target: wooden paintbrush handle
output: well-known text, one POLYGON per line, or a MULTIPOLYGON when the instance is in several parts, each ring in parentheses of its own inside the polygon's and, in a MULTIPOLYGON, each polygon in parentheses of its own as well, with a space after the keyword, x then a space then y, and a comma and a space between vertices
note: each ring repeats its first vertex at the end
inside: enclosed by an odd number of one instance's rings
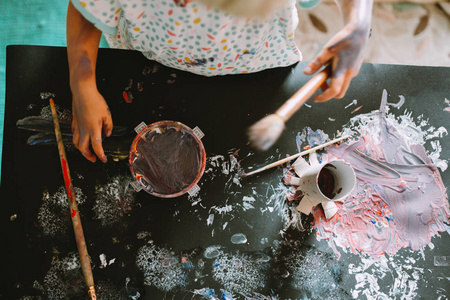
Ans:
POLYGON ((70 210, 76 243, 78 250, 82 272, 88 289, 88 294, 90 299, 96 299, 96 292, 95 292, 93 276, 89 257, 86 244, 83 230, 79 213, 75 194, 73 186, 64 146, 62 139, 58 117, 53 99, 50 99, 50 104, 55 133, 61 165, 62 169, 68 197, 70 210))
POLYGON ((320 149, 322 149, 331 145, 337 143, 350 137, 346 135, 336 139, 327 142, 304 151, 290 156, 272 163, 263 167, 248 173, 243 173, 242 172, 241 177, 245 177, 253 175, 274 167, 281 165, 287 162, 297 158, 300 156, 304 156, 308 154, 312 153, 320 149))
POLYGON ((320 87, 326 80, 328 78, 329 74, 328 68, 325 69, 315 75, 305 84, 292 96, 276 111, 276 114, 282 118, 285 122, 306 102, 320 87))

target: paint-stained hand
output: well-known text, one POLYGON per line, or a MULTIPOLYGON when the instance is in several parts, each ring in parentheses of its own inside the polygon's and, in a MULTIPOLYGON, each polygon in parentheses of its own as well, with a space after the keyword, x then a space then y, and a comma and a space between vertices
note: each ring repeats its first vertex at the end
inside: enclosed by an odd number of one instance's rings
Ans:
POLYGON ((331 39, 323 48, 313 61, 305 68, 304 73, 310 75, 314 73, 327 63, 331 63, 331 78, 330 83, 322 86, 323 93, 316 96, 313 101, 321 102, 329 100, 333 98, 343 98, 349 86, 351 81, 358 73, 362 64, 364 48, 369 35, 370 26, 360 27, 353 24, 348 24, 331 39))
POLYGON ((73 142, 76 148, 79 149, 85 158, 92 162, 96 162, 96 156, 91 152, 90 145, 95 153, 100 159, 102 162, 106 162, 107 159, 102 146, 102 130, 108 138, 111 134, 113 126, 111 115, 108 107, 103 97, 95 87, 91 89, 81 89, 73 92, 73 99, 72 103, 73 119, 72 125, 73 135, 73 142))

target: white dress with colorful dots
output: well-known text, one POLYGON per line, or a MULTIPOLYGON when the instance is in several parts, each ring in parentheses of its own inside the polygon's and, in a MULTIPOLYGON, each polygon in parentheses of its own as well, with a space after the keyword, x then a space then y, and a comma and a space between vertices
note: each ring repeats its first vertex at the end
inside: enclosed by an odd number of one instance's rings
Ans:
POLYGON ((207 76, 255 72, 270 68, 289 66, 301 60, 301 54, 294 41, 294 32, 298 23, 298 16, 294 0, 287 1, 286 6, 270 19, 261 20, 240 18, 196 2, 191 2, 182 7, 175 4, 174 0, 71 0, 76 9, 88 20, 104 33, 110 47, 141 51, 146 57, 167 66, 207 76))

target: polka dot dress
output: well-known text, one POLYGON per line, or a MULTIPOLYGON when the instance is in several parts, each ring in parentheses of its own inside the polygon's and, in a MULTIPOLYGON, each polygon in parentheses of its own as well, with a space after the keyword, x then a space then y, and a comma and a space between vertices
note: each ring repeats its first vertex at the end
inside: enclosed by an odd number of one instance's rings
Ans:
POLYGON ((207 76, 256 72, 270 68, 288 66, 301 60, 301 54, 294 41, 294 31, 298 23, 298 18, 294 0, 288 1, 284 7, 270 19, 247 19, 233 16, 217 9, 213 9, 195 1, 187 3, 184 7, 175 4, 174 0, 72 0, 73 5, 78 9, 83 16, 103 32, 109 44, 112 48, 130 49, 140 51, 148 58, 159 62, 167 66, 207 76))

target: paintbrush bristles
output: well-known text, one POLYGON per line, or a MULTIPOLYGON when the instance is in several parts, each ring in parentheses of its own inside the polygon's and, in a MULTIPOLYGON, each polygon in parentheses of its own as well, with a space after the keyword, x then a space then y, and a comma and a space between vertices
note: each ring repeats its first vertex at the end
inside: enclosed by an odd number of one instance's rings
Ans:
POLYGON ((270 148, 278 139, 282 133, 285 127, 285 122, 278 114, 272 114, 265 117, 253 125, 248 129, 248 138, 252 147, 258 150, 264 151, 270 148))

